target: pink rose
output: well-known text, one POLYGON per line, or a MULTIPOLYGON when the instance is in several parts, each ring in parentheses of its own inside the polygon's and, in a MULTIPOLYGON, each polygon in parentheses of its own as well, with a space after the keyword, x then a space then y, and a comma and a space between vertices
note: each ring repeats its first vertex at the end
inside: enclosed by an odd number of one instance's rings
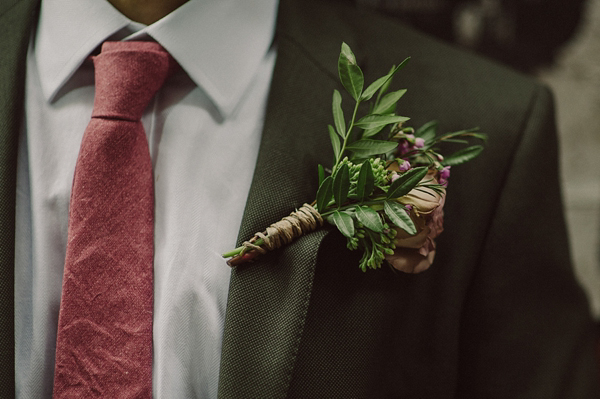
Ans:
MULTIPOLYGON (((433 262, 436 252, 436 247, 435 240, 443 230, 443 208, 446 196, 445 192, 441 195, 435 193, 435 200, 428 198, 429 194, 425 194, 421 192, 413 193, 413 189, 407 196, 414 194, 408 200, 399 202, 411 204, 413 206, 410 215, 417 229, 417 233, 412 236, 400 229, 396 229, 398 233, 395 240, 396 248, 393 255, 386 255, 386 260, 396 269, 408 273, 419 273, 428 269, 433 262)), ((430 180, 434 176, 429 174, 423 179, 430 180)), ((437 183, 434 177, 434 183, 437 183)))

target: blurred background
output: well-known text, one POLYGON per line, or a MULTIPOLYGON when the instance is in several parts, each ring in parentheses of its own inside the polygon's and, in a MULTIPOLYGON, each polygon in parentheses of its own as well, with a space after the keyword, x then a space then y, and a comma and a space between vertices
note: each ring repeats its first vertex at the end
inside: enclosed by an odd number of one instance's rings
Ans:
POLYGON ((600 11, 600 0, 355 0, 358 5, 380 11, 441 39, 475 51, 537 78, 551 87, 555 95, 561 150, 561 171, 566 213, 573 259, 577 276, 588 295, 592 313, 600 323, 600 132, 600 11))

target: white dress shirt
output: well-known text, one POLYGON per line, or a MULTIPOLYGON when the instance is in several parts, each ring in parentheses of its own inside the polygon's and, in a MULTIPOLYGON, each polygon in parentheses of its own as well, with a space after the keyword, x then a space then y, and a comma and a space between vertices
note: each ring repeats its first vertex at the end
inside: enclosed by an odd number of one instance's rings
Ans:
POLYGON ((275 59, 272 43, 277 7, 277 0, 192 0, 159 21, 147 27, 129 20, 103 0, 45 0, 42 4, 39 22, 28 53, 26 78, 26 114, 20 139, 17 182, 15 312, 17 398, 50 398, 52 389, 56 332, 66 245, 69 198, 75 164, 82 136, 92 111, 94 91, 93 66, 88 57, 104 40, 156 40, 172 54, 184 70, 167 81, 141 118, 147 134, 154 167, 155 183, 154 342, 153 389, 155 398, 216 398, 222 338, 230 271, 220 254, 234 247, 256 161, 268 91, 275 59))

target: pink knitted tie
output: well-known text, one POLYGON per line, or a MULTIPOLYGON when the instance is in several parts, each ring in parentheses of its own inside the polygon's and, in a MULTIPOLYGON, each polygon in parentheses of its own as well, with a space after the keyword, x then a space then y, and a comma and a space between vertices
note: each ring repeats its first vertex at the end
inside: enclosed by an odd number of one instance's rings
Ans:
POLYGON ((155 42, 105 42, 98 56, 94 57, 96 93, 92 118, 84 134, 76 167, 70 205, 68 239, 57 339, 53 398, 152 398, 153 238, 154 199, 152 165, 145 133, 140 119, 144 110, 176 64, 166 51, 155 42))

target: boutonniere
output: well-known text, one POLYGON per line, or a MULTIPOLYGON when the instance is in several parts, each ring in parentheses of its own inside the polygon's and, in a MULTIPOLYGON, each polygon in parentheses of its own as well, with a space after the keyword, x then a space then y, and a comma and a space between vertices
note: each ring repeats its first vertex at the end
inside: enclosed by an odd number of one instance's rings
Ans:
POLYGON ((408 117, 396 115, 396 105, 407 90, 388 92, 393 76, 407 64, 408 58, 365 88, 363 74, 350 47, 343 42, 338 62, 339 77, 343 86, 355 102, 353 113, 348 119, 341 110, 342 96, 339 91, 334 90, 332 103, 334 124, 327 127, 333 150, 334 162, 330 170, 318 165, 319 186, 315 199, 253 237, 238 248, 223 255, 231 266, 236 266, 288 243, 300 236, 316 229, 326 222, 336 227, 347 239, 347 247, 351 250, 361 250, 363 255, 358 266, 363 270, 380 268, 385 261, 398 270, 415 273, 425 270, 432 264, 435 253, 435 238, 443 231, 443 209, 451 167, 470 161, 481 153, 483 145, 471 145, 470 140, 485 141, 487 136, 474 129, 442 134, 437 134, 437 122, 430 122, 416 129, 406 125, 408 117), (448 156, 441 156, 438 144, 445 142, 459 143, 467 146, 448 156), (359 105, 363 103, 370 103, 366 116, 358 117, 359 105))

